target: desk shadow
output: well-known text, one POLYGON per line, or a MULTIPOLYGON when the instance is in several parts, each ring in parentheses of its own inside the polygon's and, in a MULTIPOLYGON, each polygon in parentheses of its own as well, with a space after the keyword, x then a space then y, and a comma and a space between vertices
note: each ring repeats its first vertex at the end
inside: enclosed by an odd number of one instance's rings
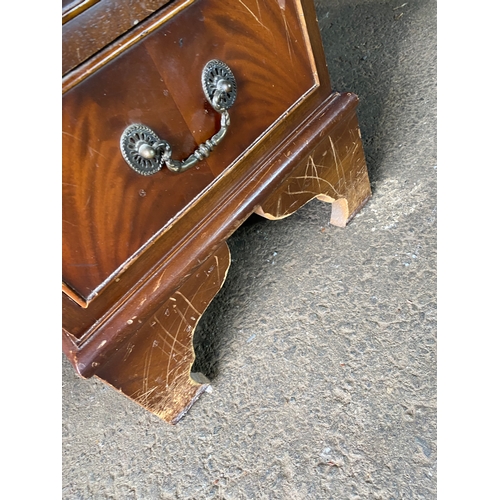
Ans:
MULTIPOLYGON (((230 343, 234 337, 238 334, 238 330, 235 326, 237 319, 234 314, 242 301, 241 294, 245 285, 243 277, 249 269, 260 267, 254 254, 248 246, 253 239, 260 238, 260 227, 265 226, 269 221, 253 213, 227 242, 231 253, 231 262, 225 282, 221 289, 202 316, 196 328, 193 339, 193 344, 196 356, 192 372, 201 372, 211 380, 218 375, 219 360, 225 344, 230 343)), ((247 299, 254 290, 248 290, 247 299)))

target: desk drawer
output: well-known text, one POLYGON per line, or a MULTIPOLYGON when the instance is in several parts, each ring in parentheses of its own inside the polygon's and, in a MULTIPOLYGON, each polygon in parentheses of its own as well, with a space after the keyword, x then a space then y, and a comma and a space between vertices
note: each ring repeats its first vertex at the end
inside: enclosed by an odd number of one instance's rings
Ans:
POLYGON ((170 5, 115 45, 107 52, 96 55, 83 69, 69 74, 65 81, 63 100, 63 279, 67 287, 83 301, 89 301, 155 241, 156 237, 195 203, 200 203, 208 189, 216 189, 218 180, 254 148, 272 145, 274 131, 285 118, 299 109, 305 97, 317 84, 315 65, 303 21, 300 3, 293 0, 279 0, 262 4, 257 1, 223 0, 200 0, 170 5), (207 158, 185 173, 174 173, 165 168, 150 176, 140 175, 128 166, 120 151, 120 137, 128 126, 138 123, 148 126, 171 145, 173 159, 185 159, 220 128, 220 116, 209 104, 202 89, 201 76, 204 67, 211 59, 219 59, 230 67, 237 82, 237 99, 229 111, 231 123, 226 136, 207 158))

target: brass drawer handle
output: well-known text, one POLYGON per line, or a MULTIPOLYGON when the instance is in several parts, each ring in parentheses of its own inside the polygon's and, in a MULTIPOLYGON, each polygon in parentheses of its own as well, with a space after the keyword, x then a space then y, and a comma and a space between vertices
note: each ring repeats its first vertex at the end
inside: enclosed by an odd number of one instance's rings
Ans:
POLYGON ((133 124, 126 128, 122 134, 120 141, 120 147, 124 159, 133 170, 142 175, 151 175, 159 171, 165 164, 171 172, 184 172, 209 156, 214 147, 218 145, 226 134, 230 121, 228 110, 235 102, 237 91, 236 81, 230 68, 220 60, 211 60, 205 66, 202 72, 202 87, 208 101, 215 110, 221 114, 221 129, 204 143, 199 146, 188 158, 182 161, 171 159, 172 149, 168 142, 159 138, 153 130, 143 124, 133 124))

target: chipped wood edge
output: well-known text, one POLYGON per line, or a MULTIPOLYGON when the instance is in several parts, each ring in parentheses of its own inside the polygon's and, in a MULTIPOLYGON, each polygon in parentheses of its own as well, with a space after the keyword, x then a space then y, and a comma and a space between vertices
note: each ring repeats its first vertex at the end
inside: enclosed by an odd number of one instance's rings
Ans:
POLYGON ((354 216, 365 204, 372 195, 357 117, 354 111, 349 117, 322 132, 322 140, 307 156, 296 159, 294 169, 264 202, 255 207, 254 213, 271 220, 280 220, 290 216, 303 206, 314 199, 331 204, 330 224, 344 228, 354 216))

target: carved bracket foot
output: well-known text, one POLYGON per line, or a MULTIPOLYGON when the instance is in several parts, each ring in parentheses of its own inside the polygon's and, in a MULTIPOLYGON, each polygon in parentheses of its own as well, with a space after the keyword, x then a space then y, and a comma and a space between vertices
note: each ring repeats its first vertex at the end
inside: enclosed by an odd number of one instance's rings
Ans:
POLYGON ((294 170, 263 204, 257 207, 256 213, 271 220, 282 219, 292 214, 306 203, 315 198, 332 204, 330 224, 344 228, 371 196, 370 186, 357 117, 354 112, 340 123, 335 122, 328 129, 328 122, 325 122, 327 128, 322 131, 322 140, 308 155, 300 160, 294 170))
POLYGON ((223 285, 230 263, 230 253, 227 245, 224 241, 213 255, 206 260, 188 279, 145 323, 107 362, 95 375, 164 420, 173 424, 179 420, 206 389, 209 381, 200 374, 190 374, 195 357, 192 340, 197 323, 213 298, 223 285))

